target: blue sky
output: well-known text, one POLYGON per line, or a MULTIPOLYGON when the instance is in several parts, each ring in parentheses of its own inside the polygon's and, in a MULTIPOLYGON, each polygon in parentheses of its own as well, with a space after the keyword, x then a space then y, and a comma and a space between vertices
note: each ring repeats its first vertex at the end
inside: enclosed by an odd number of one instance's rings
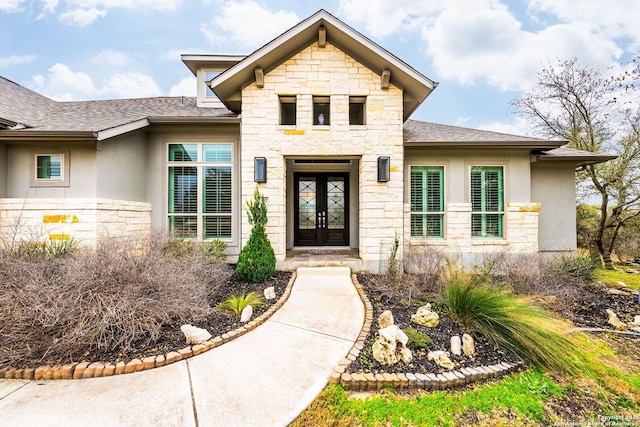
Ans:
POLYGON ((195 79, 180 59, 181 53, 223 53, 248 54, 322 7, 400 58, 440 85, 413 115, 413 119, 520 134, 530 133, 527 124, 513 115, 509 102, 535 84, 537 70, 541 65, 576 56, 584 64, 605 71, 632 57, 640 45, 640 0, 536 0, 522 1, 500 0, 334 0, 328 1, 234 0, 0 0, 0 75, 57 100, 76 100, 195 95, 195 79))

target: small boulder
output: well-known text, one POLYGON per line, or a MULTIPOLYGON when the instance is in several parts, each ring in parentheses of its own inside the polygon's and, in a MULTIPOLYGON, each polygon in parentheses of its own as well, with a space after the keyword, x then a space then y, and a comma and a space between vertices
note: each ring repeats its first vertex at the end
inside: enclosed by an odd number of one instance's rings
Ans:
POLYGON ((248 322, 251 318, 253 314, 253 309, 251 305, 247 305, 242 311, 241 313, 241 317, 240 321, 244 323, 244 322, 248 322))
POLYGON ((264 296, 266 300, 271 300, 276 298, 275 290, 273 286, 272 286, 264 289, 264 296))
POLYGON ((394 319, 391 311, 389 310, 384 310, 379 317, 378 322, 379 328, 382 329, 386 328, 390 326, 394 325, 394 319))
POLYGON ((618 289, 618 290, 622 289, 627 288, 627 286, 624 282, 620 281, 616 281, 618 282, 609 282, 605 283, 606 286, 611 289, 618 289))
POLYGON ((620 289, 616 289, 610 288, 608 289, 607 290, 607 294, 614 295, 628 296, 632 295, 628 292, 620 289))
POLYGON ((626 330, 628 326, 621 321, 619 319, 614 311, 610 309, 606 309, 606 312, 608 316, 608 318, 607 322, 611 325, 617 330, 626 330))
POLYGON ((467 334, 463 334, 462 339, 462 350, 465 355, 469 357, 473 357, 475 354, 475 344, 472 336, 471 336, 467 334))
POLYGON ((408 365, 412 362, 413 358, 413 356, 411 352, 407 347, 403 346, 399 347, 399 351, 398 351, 400 359, 404 364, 408 365))
POLYGON ((187 344, 199 344, 210 339, 212 336, 207 330, 200 328, 194 326, 189 324, 185 324, 180 327, 181 330, 185 336, 187 344))
POLYGON ((446 369, 450 370, 454 368, 454 363, 450 360, 448 352, 442 351, 435 351, 427 353, 428 360, 434 361, 437 365, 446 369))
POLYGON ((634 320, 632 324, 635 326, 640 326, 640 315, 635 315, 634 320))
POLYGON ((428 327, 436 327, 439 323, 439 315, 435 312, 431 310, 431 304, 425 304, 427 305, 418 308, 416 314, 411 315, 411 321, 420 325, 428 327))
POLYGON ((459 336, 455 335, 456 336, 452 336, 450 340, 450 344, 451 354, 456 355, 461 355, 461 340, 459 336))
POLYGON ((386 365, 392 365, 401 360, 407 364, 411 362, 412 358, 411 351, 405 346, 409 339, 404 332, 396 325, 393 325, 379 330, 379 337, 374 343, 372 347, 372 356, 380 363, 386 365))

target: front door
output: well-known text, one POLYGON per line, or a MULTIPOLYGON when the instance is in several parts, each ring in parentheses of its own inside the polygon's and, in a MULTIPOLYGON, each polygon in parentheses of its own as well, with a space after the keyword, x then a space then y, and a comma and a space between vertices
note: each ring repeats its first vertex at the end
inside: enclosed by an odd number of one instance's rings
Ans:
POLYGON ((294 178, 296 191, 295 196, 295 226, 294 240, 296 246, 345 246, 349 244, 348 233, 348 191, 349 177, 348 173, 295 173, 294 178))

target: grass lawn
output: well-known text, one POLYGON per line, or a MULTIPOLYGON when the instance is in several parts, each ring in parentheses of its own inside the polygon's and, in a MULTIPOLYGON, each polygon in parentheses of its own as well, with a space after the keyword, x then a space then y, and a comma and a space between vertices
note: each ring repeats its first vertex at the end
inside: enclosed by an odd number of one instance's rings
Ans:
POLYGON ((640 274, 636 274, 628 273, 624 271, 620 270, 609 270, 599 269, 594 272, 594 279, 604 282, 616 282, 620 281, 625 283, 630 289, 637 290, 640 288, 640 274))

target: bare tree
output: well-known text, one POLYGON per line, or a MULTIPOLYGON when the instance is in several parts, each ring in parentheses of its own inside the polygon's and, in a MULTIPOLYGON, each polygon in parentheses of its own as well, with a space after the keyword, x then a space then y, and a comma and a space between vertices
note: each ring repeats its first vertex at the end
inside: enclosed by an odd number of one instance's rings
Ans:
POLYGON ((557 66, 546 66, 539 72, 537 85, 520 99, 513 101, 518 114, 527 118, 539 133, 546 137, 567 139, 569 147, 590 152, 605 152, 619 156, 610 162, 586 165, 580 168, 577 175, 578 185, 587 185, 600 199, 600 214, 598 226, 590 242, 590 248, 596 250, 602 257, 606 268, 612 268, 611 255, 621 228, 629 221, 640 214, 640 117, 629 102, 621 102, 620 95, 635 89, 628 79, 633 77, 631 73, 615 78, 605 78, 599 71, 581 66, 575 58, 570 60, 560 61, 557 66))

